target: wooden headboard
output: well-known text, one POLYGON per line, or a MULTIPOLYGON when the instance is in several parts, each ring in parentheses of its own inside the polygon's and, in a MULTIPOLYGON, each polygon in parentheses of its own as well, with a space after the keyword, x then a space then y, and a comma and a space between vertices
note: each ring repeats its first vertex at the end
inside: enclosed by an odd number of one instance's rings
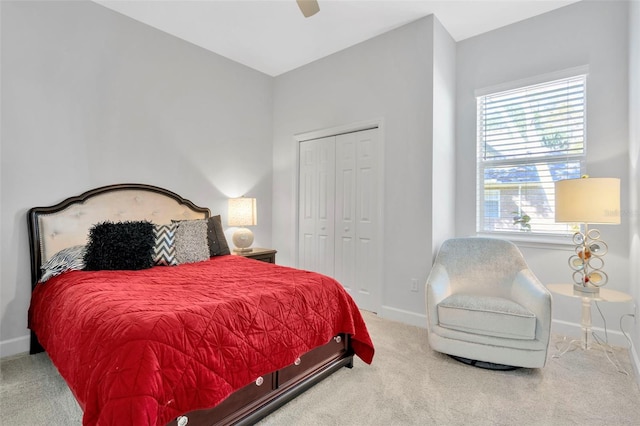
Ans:
POLYGON ((89 231, 94 224, 106 221, 118 222, 123 221, 148 220, 157 224, 170 223, 173 218, 178 220, 208 218, 211 210, 199 206, 169 190, 145 184, 116 184, 90 190, 80 195, 71 197, 53 206, 31 208, 28 213, 28 224, 31 261, 32 290, 41 277, 41 265, 63 248, 86 244, 89 231))

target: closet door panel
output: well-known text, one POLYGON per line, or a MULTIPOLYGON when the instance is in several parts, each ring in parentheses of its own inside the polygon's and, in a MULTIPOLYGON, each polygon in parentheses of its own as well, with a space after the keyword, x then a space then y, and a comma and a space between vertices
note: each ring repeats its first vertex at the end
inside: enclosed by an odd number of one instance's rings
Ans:
POLYGON ((360 308, 377 311, 380 303, 380 261, 377 248, 379 242, 377 233, 378 191, 377 148, 377 128, 338 136, 336 140, 336 149, 339 163, 337 167, 338 175, 337 188, 346 188, 339 202, 343 203, 342 215, 336 218, 336 231, 343 239, 348 237, 351 243, 348 249, 336 254, 336 271, 343 271, 344 278, 354 299, 360 308))
POLYGON ((335 254, 335 278, 352 294, 357 290, 356 286, 357 266, 355 261, 356 245, 356 205, 357 187, 356 148, 354 133, 336 136, 336 143, 336 238, 337 242, 335 254))
POLYGON ((335 233, 334 222, 335 200, 335 137, 330 137, 300 143, 300 164, 299 183, 300 187, 299 202, 299 267, 332 276, 334 272, 334 255, 335 233))
POLYGON ((357 172, 358 200, 356 208, 357 226, 357 243, 356 251, 357 255, 356 262, 358 273, 357 299, 361 308, 372 310, 378 309, 380 296, 379 291, 379 264, 382 260, 378 258, 377 246, 380 242, 377 234, 378 220, 377 214, 379 201, 377 196, 378 192, 377 187, 382 183, 378 181, 377 162, 377 137, 378 133, 375 129, 357 133, 357 172))

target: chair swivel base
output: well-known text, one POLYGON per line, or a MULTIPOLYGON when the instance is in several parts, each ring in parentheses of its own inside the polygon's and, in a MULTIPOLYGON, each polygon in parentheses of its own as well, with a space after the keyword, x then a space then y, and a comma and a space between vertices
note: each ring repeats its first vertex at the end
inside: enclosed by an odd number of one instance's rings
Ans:
POLYGON ((490 370, 503 371, 508 371, 515 370, 521 368, 521 367, 499 364, 488 362, 475 360, 453 355, 448 354, 448 356, 459 362, 472 366, 476 367, 490 370))

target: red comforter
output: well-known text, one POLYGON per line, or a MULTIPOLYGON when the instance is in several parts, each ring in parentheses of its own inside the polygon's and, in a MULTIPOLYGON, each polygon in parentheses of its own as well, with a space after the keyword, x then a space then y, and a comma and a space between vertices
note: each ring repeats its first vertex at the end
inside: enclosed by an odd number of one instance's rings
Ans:
POLYGON ((207 261, 173 267, 156 267, 141 271, 74 271, 63 274, 37 286, 33 293, 29 316, 30 325, 84 410, 83 425, 164 425, 179 415, 197 409, 213 407, 232 393, 262 375, 289 365, 302 354, 329 341, 335 335, 342 332, 352 334, 354 352, 366 363, 372 362, 374 349, 364 322, 354 302, 339 283, 323 275, 234 256, 220 256, 207 261))

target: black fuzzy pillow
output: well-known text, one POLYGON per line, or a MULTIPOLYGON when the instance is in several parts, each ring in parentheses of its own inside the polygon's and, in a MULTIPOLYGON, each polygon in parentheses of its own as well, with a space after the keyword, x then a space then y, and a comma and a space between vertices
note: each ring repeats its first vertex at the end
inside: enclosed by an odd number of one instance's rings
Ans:
POLYGON ((137 270, 150 268, 154 265, 153 256, 155 242, 154 227, 152 223, 147 221, 131 221, 114 223, 107 221, 93 226, 89 232, 89 241, 86 247, 85 260, 85 270, 137 270))

